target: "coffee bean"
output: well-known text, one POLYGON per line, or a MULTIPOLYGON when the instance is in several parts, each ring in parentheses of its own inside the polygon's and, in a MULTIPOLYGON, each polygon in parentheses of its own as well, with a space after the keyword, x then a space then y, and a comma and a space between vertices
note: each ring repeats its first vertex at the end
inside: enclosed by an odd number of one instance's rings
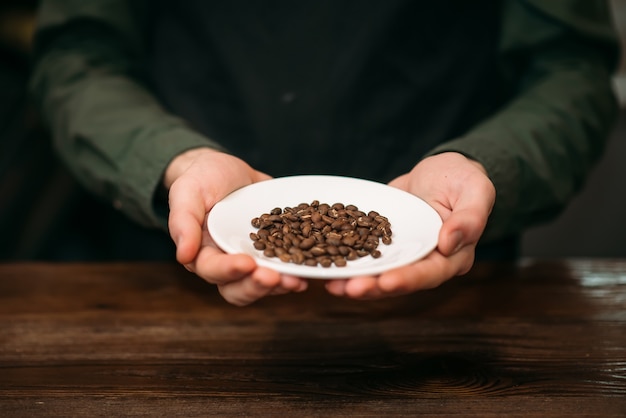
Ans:
POLYGON ((299 247, 304 250, 308 250, 312 248, 315 244, 315 239, 310 237, 306 237, 308 238, 304 238, 300 243, 299 247))
POLYGON ((392 241, 391 226, 388 219, 375 211, 363 212, 354 205, 337 202, 331 205, 314 200, 310 204, 301 203, 294 207, 276 208, 251 220, 251 225, 258 230, 249 234, 255 249, 261 251, 267 257, 277 257, 284 262, 329 268, 333 264, 338 267, 343 267, 350 261, 369 255, 375 258, 381 257, 383 253, 378 249, 379 241, 388 246, 392 241))
POLYGON ((334 264, 338 267, 343 267, 347 265, 347 262, 345 258, 341 257, 335 257, 337 258, 333 258, 333 260, 334 264))
POLYGON ((290 262, 291 260, 291 255, 287 254, 289 253, 284 253, 280 255, 279 254, 279 259, 284 262, 290 262))
POLYGON ((327 253, 325 247, 323 247, 320 245, 316 245, 310 249, 311 254, 316 257, 324 255, 327 253))

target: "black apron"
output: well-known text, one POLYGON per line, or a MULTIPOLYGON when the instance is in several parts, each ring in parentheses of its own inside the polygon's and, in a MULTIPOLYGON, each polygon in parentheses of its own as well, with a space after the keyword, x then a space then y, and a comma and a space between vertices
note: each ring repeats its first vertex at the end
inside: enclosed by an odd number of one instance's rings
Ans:
POLYGON ((157 0, 153 3, 153 25, 149 30, 149 64, 154 90, 169 109, 190 122, 192 127, 215 140, 256 168, 275 176, 302 174, 332 174, 353 176, 385 182, 410 170, 428 150, 442 142, 460 135, 494 111, 504 98, 497 71, 497 46, 499 38, 500 9, 498 0, 452 0, 425 2, 409 0, 366 1, 360 0, 276 0, 270 1, 236 0, 223 1, 189 0, 177 2, 157 0))
MULTIPOLYGON (((446 0, 425 2, 410 0, 367 1, 363 0, 230 0, 226 1, 192 0, 179 1, 153 0, 142 20, 150 22, 146 30, 146 65, 152 89, 167 109, 186 120, 196 130, 215 140, 255 168, 274 176, 302 174, 337 174, 386 182, 410 170, 427 151, 446 140, 457 137, 494 112, 508 97, 499 78, 497 55, 501 18, 499 0, 446 0)), ((161 240, 114 214, 110 231, 116 231, 117 239, 112 238, 112 258, 155 258, 164 253, 175 254, 169 237, 163 235, 161 240), (136 256, 128 248, 142 249, 136 256)), ((477 259, 507 259, 516 257, 519 240, 515 237, 478 248, 477 259)))

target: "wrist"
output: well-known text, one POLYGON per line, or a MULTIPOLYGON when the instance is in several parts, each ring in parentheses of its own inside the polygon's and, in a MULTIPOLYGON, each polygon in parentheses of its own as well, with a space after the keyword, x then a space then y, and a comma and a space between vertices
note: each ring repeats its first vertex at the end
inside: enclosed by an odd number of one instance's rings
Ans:
POLYGON ((454 155, 462 157, 468 161, 471 165, 475 167, 480 171, 486 176, 488 177, 488 173, 487 170, 483 164, 471 156, 461 152, 455 151, 447 151, 439 154, 435 154, 432 156, 440 155, 444 155, 449 154, 447 155, 455 156, 454 155))
POLYGON ((174 157, 168 165, 165 170, 162 183, 165 189, 169 190, 174 181, 184 173, 199 156, 208 153, 216 153, 219 151, 204 147, 190 149, 174 157))
POLYGON ((484 174, 484 175, 488 177, 488 173, 486 169, 483 165, 483 164, 478 161, 471 158, 467 157, 469 162, 484 174))

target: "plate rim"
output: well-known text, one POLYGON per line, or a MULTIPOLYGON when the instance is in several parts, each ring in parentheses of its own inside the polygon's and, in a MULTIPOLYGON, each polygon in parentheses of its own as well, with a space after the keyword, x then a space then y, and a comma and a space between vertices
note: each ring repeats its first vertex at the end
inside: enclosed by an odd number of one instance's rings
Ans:
MULTIPOLYGON (((443 222, 437 211, 423 199, 404 190, 399 189, 384 183, 366 179, 346 176, 313 174, 306 174, 277 177, 248 185, 235 190, 216 203, 206 216, 206 227, 218 248, 227 253, 234 254, 243 253, 252 256, 257 265, 270 268, 281 273, 309 279, 342 279, 364 275, 378 275, 385 271, 407 265, 425 257, 436 248, 440 229, 443 222), (393 263, 383 263, 378 265, 356 266, 337 267, 333 266, 325 268, 320 266, 313 267, 275 261, 254 252, 247 252, 243 250, 235 249, 219 234, 215 235, 215 215, 230 204, 242 193, 253 188, 257 191, 280 184, 303 181, 315 181, 317 185, 323 181, 340 182, 346 184, 359 184, 372 187, 376 187, 414 201, 421 206, 421 210, 427 210, 436 222, 434 237, 429 237, 433 241, 424 243, 423 247, 408 259, 393 263)), ((268 212, 274 207, 279 207, 283 208, 288 205, 273 204, 262 210, 268 212)), ((291 205, 297 205, 296 197, 291 205)), ((250 232, 254 232, 254 228, 250 224, 250 232)), ((378 210, 383 216, 387 216, 383 211, 378 210)), ((356 203, 345 201, 345 204, 356 203)), ((322 202, 332 204, 338 202, 322 202)), ((285 195, 284 191, 281 196, 285 195)))

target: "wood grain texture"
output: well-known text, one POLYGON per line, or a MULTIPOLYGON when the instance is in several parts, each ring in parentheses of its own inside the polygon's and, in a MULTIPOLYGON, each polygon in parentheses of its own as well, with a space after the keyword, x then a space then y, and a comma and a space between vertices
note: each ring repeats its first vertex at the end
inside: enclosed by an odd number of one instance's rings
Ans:
POLYGON ((306 293, 268 298, 244 309, 226 304, 215 289, 175 264, 0 264, 0 416, 124 416, 131 415, 188 416, 379 416, 386 415, 537 416, 626 416, 626 260, 584 260, 540 261, 527 260, 518 264, 479 264, 468 274, 433 290, 404 297, 368 302, 349 301, 328 295, 317 280, 306 293))

